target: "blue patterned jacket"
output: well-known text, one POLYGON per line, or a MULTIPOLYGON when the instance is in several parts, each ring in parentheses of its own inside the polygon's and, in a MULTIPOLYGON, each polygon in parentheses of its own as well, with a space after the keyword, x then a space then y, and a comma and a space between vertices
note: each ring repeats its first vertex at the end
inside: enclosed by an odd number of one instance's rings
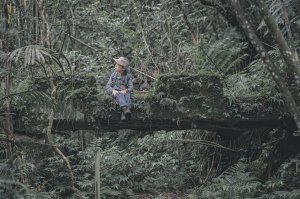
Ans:
POLYGON ((117 72, 113 72, 110 77, 106 85, 106 89, 109 94, 112 94, 113 89, 114 90, 118 90, 118 91, 122 90, 127 89, 129 93, 133 91, 132 75, 129 73, 125 76, 120 76, 117 72))

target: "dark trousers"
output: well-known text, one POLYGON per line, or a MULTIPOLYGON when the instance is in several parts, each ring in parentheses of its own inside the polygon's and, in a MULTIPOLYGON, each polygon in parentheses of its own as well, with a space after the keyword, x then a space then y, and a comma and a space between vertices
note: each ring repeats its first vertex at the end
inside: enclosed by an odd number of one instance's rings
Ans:
POLYGON ((121 93, 117 93, 115 97, 114 95, 114 97, 116 100, 118 104, 121 108, 125 106, 129 108, 131 107, 131 95, 130 93, 122 94, 121 93))

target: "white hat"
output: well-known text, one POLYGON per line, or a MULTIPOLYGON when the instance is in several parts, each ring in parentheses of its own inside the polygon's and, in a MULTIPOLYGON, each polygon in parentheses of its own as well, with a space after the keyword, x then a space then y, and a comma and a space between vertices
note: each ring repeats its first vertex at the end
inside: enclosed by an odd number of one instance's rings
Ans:
POLYGON ((122 66, 126 69, 129 65, 129 60, 125 57, 119 57, 118 59, 114 59, 114 61, 118 64, 122 66))

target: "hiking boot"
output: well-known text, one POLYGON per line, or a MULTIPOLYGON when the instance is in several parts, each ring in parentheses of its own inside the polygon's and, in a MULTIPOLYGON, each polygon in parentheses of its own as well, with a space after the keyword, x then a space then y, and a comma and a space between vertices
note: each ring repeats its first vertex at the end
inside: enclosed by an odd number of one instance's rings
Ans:
POLYGON ((124 112, 122 112, 121 117, 121 121, 126 121, 127 120, 125 116, 124 112))
POLYGON ((121 108, 122 112, 125 112, 127 110, 127 106, 122 106, 121 108))
POLYGON ((130 118, 131 120, 131 112, 129 108, 126 108, 126 110, 124 112, 125 117, 129 120, 130 118))

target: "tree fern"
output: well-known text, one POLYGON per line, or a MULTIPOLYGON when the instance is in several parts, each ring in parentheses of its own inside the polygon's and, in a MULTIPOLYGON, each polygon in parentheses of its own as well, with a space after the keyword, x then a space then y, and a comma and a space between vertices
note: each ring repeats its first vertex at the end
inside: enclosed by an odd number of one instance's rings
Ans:
POLYGON ((195 192, 190 198, 197 198, 197 197, 205 199, 216 198, 228 199, 237 198, 250 198, 255 196, 259 191, 262 187, 262 183, 257 178, 253 177, 250 173, 245 171, 247 166, 242 160, 236 164, 232 166, 217 178, 213 179, 212 184, 202 187, 195 192))
POLYGON ((201 67, 204 69, 216 72, 224 75, 229 73, 233 73, 240 72, 236 68, 244 63, 243 62, 248 55, 244 51, 247 47, 246 43, 241 42, 241 37, 236 31, 232 29, 228 29, 222 39, 216 40, 212 38, 207 41, 204 39, 201 45, 202 52, 200 51, 202 59, 201 67))
MULTIPOLYGON (((270 95, 270 97, 274 97, 278 93, 275 87, 275 83, 272 79, 268 71, 263 66, 264 64, 260 58, 254 58, 252 62, 246 67, 238 73, 227 76, 226 81, 229 87, 225 87, 224 93, 229 96, 263 96, 270 95)), ((279 56, 279 51, 276 49, 268 52, 270 56, 276 65, 283 69, 286 67, 282 61, 279 56)))

